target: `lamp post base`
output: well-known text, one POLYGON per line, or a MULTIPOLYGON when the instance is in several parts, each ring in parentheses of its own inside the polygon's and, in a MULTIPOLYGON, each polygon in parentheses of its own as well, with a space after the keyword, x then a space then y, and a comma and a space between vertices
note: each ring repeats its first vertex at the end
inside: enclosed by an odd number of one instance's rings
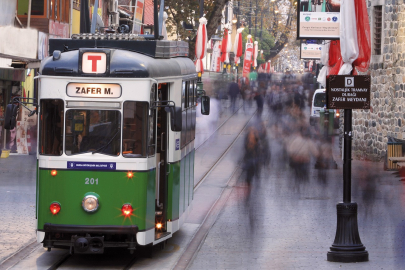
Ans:
POLYGON ((335 239, 330 250, 327 255, 327 260, 333 262, 363 262, 369 260, 369 255, 364 246, 361 242, 358 230, 357 215, 357 203, 337 203, 337 226, 335 239))

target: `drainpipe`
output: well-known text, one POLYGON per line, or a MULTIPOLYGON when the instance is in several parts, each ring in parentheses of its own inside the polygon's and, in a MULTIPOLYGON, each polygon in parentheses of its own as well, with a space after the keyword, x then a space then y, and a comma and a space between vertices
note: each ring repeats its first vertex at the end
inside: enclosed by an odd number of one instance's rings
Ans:
POLYGON ((32 0, 29 0, 28 13, 27 28, 30 28, 30 24, 31 12, 31 4, 32 0))

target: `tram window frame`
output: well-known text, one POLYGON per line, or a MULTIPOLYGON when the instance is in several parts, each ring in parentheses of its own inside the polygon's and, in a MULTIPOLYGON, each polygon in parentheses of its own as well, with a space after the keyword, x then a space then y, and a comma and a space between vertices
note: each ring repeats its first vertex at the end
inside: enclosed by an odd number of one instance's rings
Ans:
POLYGON ((192 111, 193 111, 192 116, 192 132, 191 139, 193 140, 195 139, 196 123, 196 113, 197 97, 197 93, 196 95, 197 89, 197 82, 195 79, 193 82, 193 93, 194 101, 192 111))
POLYGON ((194 106, 194 102, 193 89, 193 81, 191 81, 189 82, 188 91, 188 106, 189 108, 193 106, 194 106))
POLYGON ((184 148, 187 143, 186 141, 187 137, 186 138, 187 132, 187 105, 186 100, 187 93, 186 89, 188 89, 187 86, 187 81, 183 81, 182 84, 182 100, 181 104, 182 108, 182 124, 181 137, 180 139, 181 143, 180 147, 181 149, 184 148))
POLYGON ((61 99, 40 99, 39 134, 39 145, 38 149, 40 155, 53 156, 61 156, 63 153, 64 144, 63 146, 63 135, 65 131, 64 126, 64 101, 61 99), (46 104, 51 102, 55 102, 56 111, 48 112, 48 108, 52 104, 46 104), (61 138, 57 145, 55 145, 55 138, 61 138), (57 133, 52 136, 48 133, 53 130, 57 133), (60 121, 56 120, 58 115, 57 113, 59 110, 60 121), (58 128, 58 123, 60 123, 60 128, 55 130, 53 129, 58 128), (51 119, 55 117, 54 121, 51 119), (50 118, 48 121, 48 115, 50 118), (47 126, 44 126, 46 122, 47 126), (46 149, 43 147, 46 146, 46 149), (55 149, 56 146, 58 149, 55 149), (56 152, 59 151, 59 153, 56 152))
POLYGON ((186 89, 188 89, 188 83, 187 81, 183 81, 182 84, 182 110, 184 110, 188 107, 187 104, 188 104, 187 93, 186 89))
MULTIPOLYGON (((157 109, 152 109, 152 105, 149 105, 148 112, 149 110, 148 121, 149 119, 148 128, 148 141, 147 148, 148 156, 151 157, 155 155, 156 151, 156 147, 157 141, 156 142, 157 135, 156 137, 157 123, 157 109)), ((157 100, 157 84, 154 83, 151 88, 150 99, 150 104, 157 100)))
POLYGON ((75 108, 66 110, 65 114, 66 116, 64 138, 65 140, 64 151, 67 156, 72 156, 97 151, 96 153, 102 154, 115 157, 119 156, 121 152, 122 116, 121 111, 117 110, 99 109, 86 108, 75 108))
MULTIPOLYGON (((128 100, 123 103, 123 121, 122 144, 122 153, 123 157, 128 158, 146 158, 149 154, 148 148, 149 144, 149 120, 150 120, 149 109, 150 107, 148 102, 144 101, 136 101, 128 100), (139 125, 141 126, 140 135, 141 140, 139 144, 141 152, 139 153, 124 153, 124 140, 133 140, 130 138, 126 138, 124 132, 125 134, 125 129, 128 125, 130 129, 132 125, 136 127, 139 125), (135 120, 140 118, 137 117, 137 113, 133 115, 136 123, 128 124, 125 119, 126 119, 126 109, 129 103, 135 103, 135 110, 138 110, 136 105, 140 104, 144 106, 140 110, 142 114, 139 121, 135 120)), ((139 130, 133 130, 129 129, 129 132, 134 131, 137 135, 139 130)), ((130 133, 130 136, 135 135, 135 133, 130 133)), ((134 143, 135 144, 136 140, 135 138, 134 143)), ((135 145, 134 147, 135 150, 135 145)))

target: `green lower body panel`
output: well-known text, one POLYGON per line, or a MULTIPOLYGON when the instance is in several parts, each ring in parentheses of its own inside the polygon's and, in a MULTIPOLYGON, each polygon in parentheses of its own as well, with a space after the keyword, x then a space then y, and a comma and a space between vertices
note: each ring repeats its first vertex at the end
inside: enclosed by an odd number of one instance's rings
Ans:
POLYGON ((170 220, 175 220, 179 218, 179 207, 180 185, 180 162, 175 163, 169 164, 170 170, 170 172, 168 176, 168 196, 167 219, 170 220))
POLYGON ((140 232, 154 227, 155 219, 155 170, 138 172, 134 172, 132 179, 127 176, 127 172, 119 171, 95 171, 73 170, 58 170, 55 176, 51 176, 51 170, 47 169, 38 169, 37 192, 38 230, 44 230, 44 224, 84 226, 136 226, 140 232), (85 211, 82 206, 82 199, 89 194, 95 195, 99 201, 99 208, 94 212, 90 213, 85 211), (132 214, 128 217, 124 216, 121 211, 122 206, 127 203, 131 204, 134 210, 132 214), (50 205, 54 202, 58 202, 61 207, 59 213, 53 214, 50 210, 50 205))

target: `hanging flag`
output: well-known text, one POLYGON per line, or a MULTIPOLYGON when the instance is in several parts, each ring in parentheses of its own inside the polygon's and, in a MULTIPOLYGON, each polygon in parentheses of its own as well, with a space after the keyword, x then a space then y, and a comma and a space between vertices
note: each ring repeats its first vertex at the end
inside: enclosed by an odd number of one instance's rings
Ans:
POLYGON ((220 72, 221 60, 220 62, 221 55, 220 42, 218 41, 214 43, 213 49, 211 66, 210 71, 216 72, 220 72))
POLYGON ((257 67, 257 63, 258 49, 258 41, 255 41, 254 44, 254 54, 253 52, 254 56, 254 60, 253 65, 255 67, 257 67))
POLYGON ((195 61, 196 68, 196 72, 198 73, 199 72, 203 73, 203 64, 202 59, 205 57, 207 48, 207 37, 206 26, 207 22, 206 18, 203 17, 199 19, 199 23, 200 22, 197 34, 195 50, 195 54, 197 58, 196 63, 195 61))
POLYGON ((225 26, 229 28, 227 32, 227 39, 226 54, 225 63, 226 63, 230 64, 229 55, 232 49, 231 39, 231 35, 230 28, 229 24, 228 24, 225 26))
POLYGON ((251 64, 252 66, 253 50, 253 45, 251 37, 249 34, 247 39, 248 41, 246 44, 245 52, 244 57, 243 69, 242 76, 248 76, 250 72, 251 64))
POLYGON ((270 73, 271 69, 271 60, 268 60, 266 68, 266 73, 270 73))
POLYGON ((236 35, 234 45, 235 63, 237 66, 240 62, 240 58, 242 55, 243 48, 242 47, 242 33, 244 28, 239 28, 236 35))
POLYGON ((226 28, 225 27, 224 32, 221 45, 221 62, 225 63, 226 57, 227 51, 226 53, 228 38, 228 29, 226 28))

